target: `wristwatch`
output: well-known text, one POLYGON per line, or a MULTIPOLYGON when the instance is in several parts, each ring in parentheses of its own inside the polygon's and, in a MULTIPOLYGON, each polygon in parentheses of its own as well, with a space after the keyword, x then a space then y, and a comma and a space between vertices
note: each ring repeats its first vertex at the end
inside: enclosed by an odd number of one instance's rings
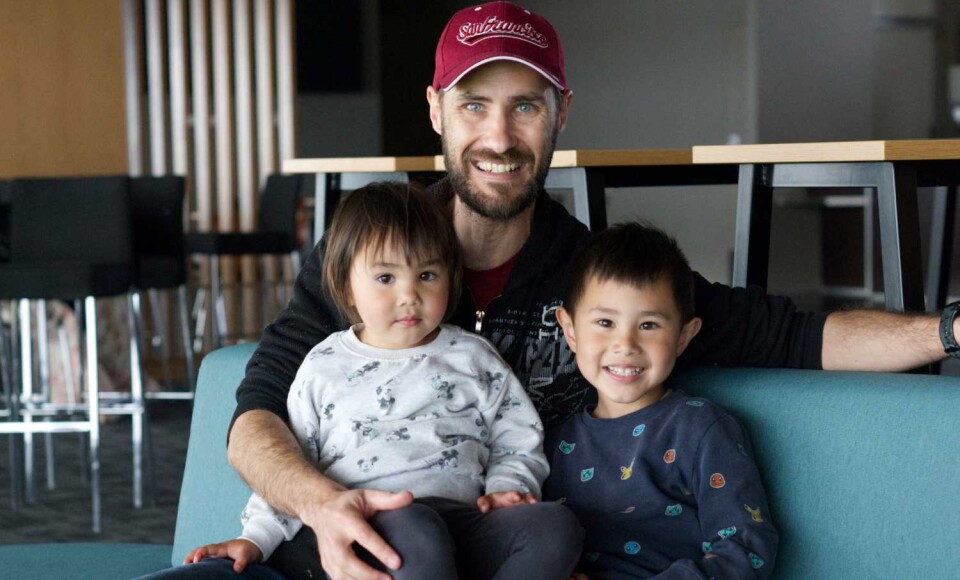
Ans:
POLYGON ((953 329, 954 325, 954 321, 960 311, 960 301, 955 301, 945 306, 941 314, 939 329, 940 339, 946 354, 953 358, 960 358, 960 345, 957 341, 953 329))

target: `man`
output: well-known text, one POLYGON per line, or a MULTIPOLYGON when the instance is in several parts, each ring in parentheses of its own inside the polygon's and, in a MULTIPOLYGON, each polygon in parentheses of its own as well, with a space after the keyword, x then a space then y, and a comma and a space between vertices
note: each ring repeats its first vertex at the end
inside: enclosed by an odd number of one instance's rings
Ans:
MULTIPOLYGON (((552 26, 542 17, 503 1, 457 11, 443 31, 437 48, 435 77, 427 92, 430 122, 442 139, 448 177, 432 188, 448 205, 465 257, 467 289, 452 322, 490 338, 525 386, 548 424, 567 416, 582 404, 586 389, 575 373, 574 357, 562 339, 554 312, 560 305, 570 261, 589 233, 542 189, 557 138, 570 112, 572 94, 566 83, 561 45, 552 26)), ((294 374, 307 351, 331 332, 346 327, 320 293, 321 243, 306 260, 289 307, 266 329, 238 392, 238 405, 228 447, 229 460, 254 490, 279 510, 295 515, 316 532, 320 559, 330 578, 388 579, 356 558, 351 544, 359 543, 391 569, 402 565, 397 555, 365 522, 376 512, 406 506, 410 495, 370 490, 347 490, 328 479, 306 462, 285 422, 285 398, 294 374)), ((704 319, 703 329, 678 362, 682 365, 711 364, 895 371, 919 366, 944 358, 936 316, 910 316, 879 312, 851 311, 827 315, 797 313, 789 299, 767 296, 757 289, 733 289, 696 278, 697 315, 704 319)), ((952 313, 945 328, 952 339, 952 313)))

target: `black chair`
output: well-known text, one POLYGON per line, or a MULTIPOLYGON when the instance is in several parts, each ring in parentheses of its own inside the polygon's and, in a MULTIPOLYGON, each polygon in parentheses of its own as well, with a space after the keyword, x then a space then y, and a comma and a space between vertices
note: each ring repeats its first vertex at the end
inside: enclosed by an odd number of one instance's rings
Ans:
POLYGON ((148 398, 161 399, 192 399, 195 388, 195 375, 186 286, 187 272, 183 211, 186 183, 185 178, 178 176, 136 177, 130 179, 130 187, 134 229, 135 271, 135 306, 139 317, 142 291, 147 291, 150 299, 152 326, 151 345, 160 347, 166 390, 145 393, 148 398), (158 291, 166 289, 176 289, 179 315, 181 341, 183 346, 187 389, 175 389, 172 384, 169 362, 170 356, 167 327, 167 317, 158 291))
POLYGON ((76 431, 90 433, 89 462, 93 510, 93 530, 100 532, 99 449, 99 419, 104 414, 130 414, 132 419, 134 486, 134 505, 142 506, 142 464, 145 412, 137 325, 132 313, 132 299, 129 294, 135 271, 129 185, 127 176, 110 177, 26 179, 13 180, 10 208, 10 252, 8 261, 0 264, 0 300, 16 301, 19 318, 15 320, 19 339, 19 360, 21 386, 18 399, 8 401, 13 415, 10 420, 0 424, 0 433, 23 433, 27 501, 33 499, 32 440, 34 433, 76 431), (51 300, 74 301, 84 345, 83 366, 87 393, 85 406, 54 407, 34 388, 29 300, 51 300), (98 298, 126 295, 131 312, 131 392, 124 398, 101 402, 97 373, 96 303, 98 298), (65 420, 33 421, 34 417, 65 420))
MULTIPOLYGON (((296 210, 302 196, 303 178, 299 175, 283 175, 275 174, 268 177, 259 199, 259 229, 255 232, 217 232, 189 233, 186 237, 187 252, 194 256, 206 256, 210 260, 211 310, 214 323, 214 347, 221 347, 227 334, 226 316, 221 287, 219 258, 223 256, 233 256, 250 255, 261 256, 265 267, 267 256, 290 256, 294 277, 300 266, 299 249, 296 236, 296 210)), ((197 318, 198 326, 195 332, 196 341, 202 337, 205 313, 201 311, 197 318)), ((262 298, 266 302, 269 296, 266 277, 261 275, 262 287, 262 298)), ((263 313, 266 317, 268 307, 264 306, 263 313)))

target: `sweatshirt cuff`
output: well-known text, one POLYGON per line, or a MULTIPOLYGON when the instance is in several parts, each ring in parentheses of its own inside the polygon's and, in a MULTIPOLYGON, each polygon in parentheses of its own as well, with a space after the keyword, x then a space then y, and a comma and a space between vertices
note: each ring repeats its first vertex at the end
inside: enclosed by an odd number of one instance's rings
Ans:
POLYGON ((268 560, 273 553, 284 539, 282 534, 272 534, 268 531, 264 529, 258 529, 254 530, 245 530, 238 538, 246 540, 256 545, 260 550, 262 555, 260 562, 264 562, 268 560))

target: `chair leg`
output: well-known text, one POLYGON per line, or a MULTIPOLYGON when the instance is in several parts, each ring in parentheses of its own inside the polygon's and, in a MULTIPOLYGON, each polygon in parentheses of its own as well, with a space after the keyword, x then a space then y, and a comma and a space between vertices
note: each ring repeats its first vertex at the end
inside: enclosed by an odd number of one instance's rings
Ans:
POLYGON ((133 480, 133 503, 136 508, 141 508, 143 504, 143 437, 145 417, 145 404, 141 361, 139 345, 142 337, 142 330, 139 323, 141 314, 139 293, 133 292, 128 295, 130 326, 130 385, 133 409, 131 414, 132 430, 133 480))
POLYGON ((203 351, 203 344, 206 333, 206 320, 207 316, 206 297, 206 291, 202 288, 198 288, 195 295, 193 311, 193 318, 195 321, 195 326, 193 342, 193 350, 196 355, 203 351))
MULTIPOLYGON (((18 402, 14 394, 13 350, 9 347, 14 341, 14 333, 16 317, 13 301, 9 302, 11 318, 11 337, 8 342, 2 320, 0 318, 0 380, 4 401, 10 415, 10 419, 14 421, 18 420, 18 402)), ((16 512, 21 509, 22 496, 20 466, 19 449, 21 443, 17 435, 11 434, 7 439, 10 465, 11 497, 11 511, 16 512)))
POLYGON ((94 297, 86 297, 80 328, 85 337, 85 362, 86 379, 88 390, 88 418, 90 422, 89 441, 90 439, 89 456, 92 512, 92 529, 94 533, 101 533, 100 463, 99 402, 99 389, 97 355, 96 301, 94 297))
MULTIPOLYGON (((159 347, 164 384, 167 390, 173 390, 173 384, 172 375, 170 367, 170 347, 168 339, 167 316, 166 308, 163 307, 163 303, 159 292, 155 289, 150 289, 148 293, 151 309, 151 316, 153 320, 153 329, 151 343, 154 348, 159 347)), ((143 328, 143 320, 141 317, 140 322, 140 327, 143 328)))
POLYGON ((185 284, 179 287, 177 291, 180 317, 181 337, 184 352, 185 370, 187 377, 187 384, 191 394, 195 393, 196 383, 196 378, 194 366, 194 352, 191 346, 192 339, 190 335, 189 314, 187 300, 187 289, 185 284))
MULTIPOLYGON (((33 390, 33 375, 32 344, 30 312, 30 305, 28 300, 23 299, 19 300, 20 328, 20 339, 21 405, 26 406, 30 404, 33 390)), ((24 474, 24 481, 25 499, 27 504, 35 504, 33 434, 29 432, 23 434, 24 474)), ((32 417, 26 407, 23 419, 24 423, 32 423, 32 417)))
POLYGON ((212 256, 210 260, 211 268, 211 311, 213 315, 214 327, 213 336, 214 348, 222 348, 224 339, 227 335, 227 329, 224 299, 222 292, 219 268, 219 256, 212 256))
MULTIPOLYGON (((53 402, 50 380, 50 364, 48 334, 48 321, 45 300, 36 300, 37 324, 37 347, 41 400, 49 403, 53 402)), ((44 448, 46 484, 48 490, 55 490, 55 460, 53 442, 53 433, 45 432, 43 436, 44 440, 44 448)), ((43 422, 50 422, 51 418, 47 417, 43 422)))

